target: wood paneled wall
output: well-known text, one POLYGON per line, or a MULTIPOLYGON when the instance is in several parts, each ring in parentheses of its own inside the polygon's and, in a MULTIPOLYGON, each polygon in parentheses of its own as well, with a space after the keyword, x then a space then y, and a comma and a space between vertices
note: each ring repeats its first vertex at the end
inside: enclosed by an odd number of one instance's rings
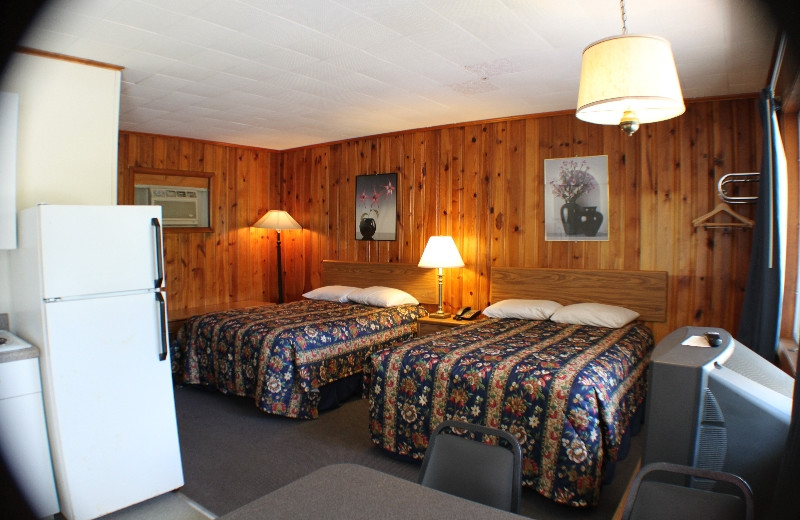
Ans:
MULTIPOLYGON (((305 288, 318 284, 321 258, 383 262, 417 262, 429 235, 453 235, 467 267, 448 271, 445 283, 445 306, 451 309, 464 305, 484 308, 489 302, 489 274, 491 266, 663 270, 669 272, 669 321, 653 325, 657 338, 682 325, 720 326, 736 333, 747 274, 752 230, 739 228, 706 230, 692 226, 692 220, 717 206, 716 182, 724 173, 757 171, 760 157, 760 130, 755 98, 689 103, 683 117, 644 126, 630 138, 616 128, 585 124, 570 114, 517 118, 423 130, 353 140, 282 153, 281 185, 287 210, 306 228, 302 245, 297 243, 292 255, 301 263, 292 266, 288 278, 305 281, 305 288), (553 242, 544 240, 544 159, 608 154, 609 176, 609 240, 605 242, 553 242), (354 240, 355 175, 396 172, 398 176, 398 241, 368 243, 354 240)), ((735 210, 752 219, 754 205, 736 205, 735 210)))
MULTIPOLYGON (((129 166, 214 171, 214 233, 168 233, 166 246, 169 304, 183 307, 248 299, 276 300, 274 233, 247 227, 269 208, 285 208, 305 229, 282 234, 286 299, 298 299, 302 292, 321 284, 321 260, 417 263, 429 235, 453 235, 467 267, 446 271, 444 305, 450 309, 465 305, 484 308, 489 302, 489 274, 491 266, 663 270, 669 272, 669 320, 653 326, 657 338, 682 325, 720 326, 736 332, 747 274, 752 230, 693 228, 692 220, 716 207, 716 181, 725 173, 758 171, 761 138, 755 96, 739 99, 690 102, 683 117, 644 126, 630 138, 614 127, 591 125, 577 120, 572 113, 512 118, 381 135, 281 152, 263 151, 122 132, 120 139, 120 193, 129 166), (608 154, 609 176, 609 240, 604 242, 551 242, 544 239, 544 159, 608 154), (398 173, 398 240, 389 242, 355 241, 355 176, 390 172, 398 173)), ((752 219, 754 205, 735 205, 735 210, 752 219)))
POLYGON ((152 168, 176 171, 213 173, 210 179, 211 232, 174 230, 166 228, 164 232, 164 248, 168 310, 245 300, 277 300, 275 249, 275 236, 273 232, 249 227, 268 210, 277 206, 279 193, 277 188, 279 155, 270 151, 209 143, 177 138, 122 132, 119 139, 118 203, 133 204, 133 175, 130 168, 152 168))

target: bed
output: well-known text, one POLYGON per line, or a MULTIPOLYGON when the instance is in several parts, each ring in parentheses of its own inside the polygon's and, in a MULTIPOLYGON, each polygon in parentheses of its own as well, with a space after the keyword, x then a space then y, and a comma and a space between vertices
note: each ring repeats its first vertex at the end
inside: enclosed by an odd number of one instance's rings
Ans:
POLYGON ((267 305, 209 313, 186 319, 171 344, 173 378, 177 384, 203 385, 227 394, 253 398, 257 407, 267 413, 305 419, 316 418, 321 410, 332 408, 362 389, 362 372, 365 361, 372 352, 390 347, 416 335, 418 317, 426 312, 423 306, 412 303, 395 304, 383 297, 379 302, 369 298, 363 303, 329 301, 333 288, 382 286, 399 290, 422 303, 436 302, 435 272, 409 264, 372 264, 324 261, 322 290, 324 299, 307 299, 276 305, 267 305))
POLYGON ((506 317, 489 318, 407 342, 391 350, 371 355, 366 386, 370 401, 370 430, 373 443, 396 456, 422 460, 431 431, 445 419, 458 419, 508 430, 519 439, 523 449, 523 485, 558 503, 579 507, 597 505, 602 483, 620 452, 625 436, 633 428, 632 419, 641 411, 646 389, 646 371, 654 340, 646 322, 666 321, 666 276, 664 272, 494 268, 491 274, 491 301, 515 304, 497 315, 506 317), (640 315, 628 323, 602 320, 596 323, 606 326, 557 323, 551 319, 584 310, 583 302, 603 303, 602 310, 623 307, 640 315), (551 306, 539 300, 558 302, 551 306), (516 312, 522 304, 525 312, 516 312))

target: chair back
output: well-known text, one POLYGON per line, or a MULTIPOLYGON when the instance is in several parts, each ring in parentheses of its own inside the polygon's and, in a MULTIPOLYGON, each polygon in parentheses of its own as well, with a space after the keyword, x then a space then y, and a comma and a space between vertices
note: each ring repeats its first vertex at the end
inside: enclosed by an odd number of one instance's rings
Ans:
POLYGON ((622 520, 656 520, 682 518, 702 518, 706 520, 754 520, 754 504, 751 489, 743 479, 730 473, 706 470, 672 463, 657 462, 646 465, 638 471, 632 483, 622 514, 622 520), (646 478, 659 471, 669 477, 662 480, 654 480, 646 478), (702 488, 685 485, 694 481, 703 482, 702 488))
POLYGON ((459 421, 444 421, 431 434, 419 476, 419 483, 428 487, 500 509, 518 513, 520 505, 522 454, 520 445, 516 438, 507 431, 459 421), (498 444, 488 444, 481 441, 488 436, 498 438, 498 444), (470 433, 474 438, 463 437, 457 434, 460 429, 470 433))

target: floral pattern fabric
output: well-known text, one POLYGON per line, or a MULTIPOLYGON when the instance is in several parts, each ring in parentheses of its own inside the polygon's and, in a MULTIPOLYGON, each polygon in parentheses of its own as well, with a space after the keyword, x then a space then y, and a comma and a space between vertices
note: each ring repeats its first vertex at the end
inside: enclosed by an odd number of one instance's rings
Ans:
POLYGON ((424 309, 411 305, 383 308, 357 304, 310 300, 283 304, 219 312, 189 318, 179 331, 171 346, 173 375, 176 382, 214 386, 223 393, 254 398, 258 408, 269 413, 299 418, 314 418, 318 416, 319 388, 324 385, 361 372, 368 356, 375 351, 386 348, 416 335, 416 320, 424 309))
POLYGON ((637 322, 619 329, 559 324, 554 322, 513 319, 490 319, 414 340, 397 348, 374 353, 367 369, 367 390, 370 401, 370 429, 373 442, 389 452, 416 459, 423 459, 431 431, 443 420, 456 419, 508 430, 520 441, 523 453, 523 484, 557 502, 579 507, 597 505, 605 464, 615 461, 630 419, 642 402, 646 391, 646 369, 653 343, 651 330, 637 322))

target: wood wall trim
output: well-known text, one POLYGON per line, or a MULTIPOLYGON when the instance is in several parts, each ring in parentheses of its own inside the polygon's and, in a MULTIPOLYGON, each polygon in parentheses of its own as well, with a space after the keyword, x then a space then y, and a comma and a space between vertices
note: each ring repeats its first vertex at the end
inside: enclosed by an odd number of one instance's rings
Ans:
MULTIPOLYGON (((407 134, 411 132, 434 131, 447 129, 458 128, 468 125, 481 125, 520 120, 527 120, 541 118, 548 118, 556 116, 570 115, 574 117, 576 110, 562 110, 543 113, 503 117, 478 120, 467 122, 452 123, 427 127, 391 132, 367 136, 351 138, 344 140, 320 143, 291 148, 283 150, 283 152, 291 152, 311 149, 322 146, 329 146, 344 143, 348 141, 398 136, 407 134)), ((748 99, 758 100, 759 93, 744 93, 719 96, 711 96, 684 100, 685 104, 748 99)))
POLYGON ((131 175, 142 174, 165 175, 169 176, 173 175, 178 176, 187 176, 209 178, 214 176, 216 172, 192 171, 173 169, 149 168, 135 166, 131 166, 129 169, 131 175))
MULTIPOLYGON (((280 150, 271 148, 246 145, 240 145, 210 140, 196 139, 191 140, 200 143, 275 153, 300 152, 316 148, 340 145, 352 141, 402 136, 411 133, 426 131, 435 131, 460 128, 466 125, 481 125, 512 121, 548 118, 559 116, 574 116, 576 110, 563 110, 543 113, 512 116, 446 124, 398 131, 359 137, 355 137, 337 141, 324 142, 280 150)), ((714 102, 747 99, 758 99, 759 93, 739 94, 688 99, 684 100, 685 104, 714 102)), ((127 134, 167 139, 187 139, 187 138, 167 135, 121 130, 127 134)))
POLYGON ((19 53, 70 62, 96 67, 120 71, 124 70, 125 67, 117 65, 81 58, 66 55, 52 52, 25 47, 18 47, 14 50, 19 53))
POLYGON ((127 135, 134 135, 146 138, 170 140, 172 139, 189 140, 196 143, 200 143, 228 148, 232 148, 262 152, 273 153, 280 153, 280 150, 273 149, 262 147, 235 144, 216 141, 177 136, 144 132, 138 132, 122 129, 121 132, 127 135))

